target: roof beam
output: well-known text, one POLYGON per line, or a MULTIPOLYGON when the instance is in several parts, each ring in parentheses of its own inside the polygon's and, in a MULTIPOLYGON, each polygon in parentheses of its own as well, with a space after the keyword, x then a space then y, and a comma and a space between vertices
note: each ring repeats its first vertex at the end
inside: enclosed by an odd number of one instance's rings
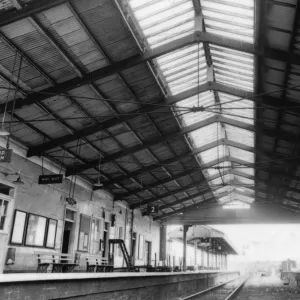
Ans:
MULTIPOLYGON (((214 123, 219 121, 220 122, 248 130, 252 131, 256 130, 254 126, 238 121, 234 120, 221 116, 214 116, 202 121, 198 122, 189 126, 184 127, 180 130, 176 130, 166 135, 155 138, 148 141, 143 142, 143 144, 131 147, 124 150, 108 156, 104 157, 102 161, 102 164, 108 163, 117 159, 124 156, 132 154, 138 151, 144 150, 150 147, 155 145, 166 141, 171 138, 181 137, 181 136, 198 129, 214 123)), ((69 167, 66 173, 66 176, 70 176, 81 172, 91 168, 98 163, 98 160, 94 160, 86 164, 80 165, 76 165, 69 167)))
MULTIPOLYGON (((124 70, 142 63, 150 61, 160 56, 193 44, 200 42, 205 42, 216 45, 222 46, 227 48, 267 57, 274 59, 292 63, 300 66, 300 55, 295 54, 289 55, 286 52, 272 49, 268 49, 263 52, 255 49, 254 45, 249 43, 223 37, 223 36, 210 33, 198 31, 194 33, 153 49, 147 51, 140 55, 137 55, 109 65, 85 75, 81 78, 75 78, 44 90, 30 95, 24 99, 16 99, 15 109, 18 109, 24 106, 39 102, 49 97, 49 94, 58 94, 63 93, 82 85, 89 84, 94 81, 124 70)), ((8 110, 12 110, 12 102, 8 102, 8 110)), ((0 107, 0 112, 4 110, 4 103, 0 107)), ((55 2, 51 0, 51 4, 55 2)), ((42 0, 45 2, 49 0, 42 0)))
POLYGON ((205 179, 201 179, 203 180, 198 180, 191 183, 187 185, 160 195, 156 197, 151 197, 153 198, 146 199, 141 202, 136 202, 130 205, 130 208, 133 209, 140 207, 140 206, 149 204, 154 202, 159 201, 167 197, 175 195, 179 193, 181 193, 198 186, 201 185, 207 185, 207 180, 205 179))
POLYGON ((64 144, 69 143, 84 137, 94 134, 98 132, 119 124, 126 122, 132 119, 132 114, 142 114, 148 112, 152 112, 157 110, 157 106, 151 105, 144 105, 143 107, 135 110, 131 112, 131 114, 127 115, 114 117, 106 120, 98 124, 76 131, 72 134, 67 135, 53 140, 53 141, 29 148, 27 155, 29 157, 35 156, 55 148, 64 144))
POLYGON ((180 173, 170 177, 163 180, 160 180, 153 183, 145 186, 141 188, 138 188, 134 190, 129 191, 128 193, 118 194, 118 197, 120 197, 123 199, 136 194, 142 192, 155 188, 164 184, 166 184, 179 179, 183 177, 187 176, 196 172, 198 172, 199 171, 194 169, 192 170, 186 170, 180 173))
POLYGON ((102 182, 104 186, 110 186, 115 184, 119 184, 121 181, 129 179, 143 174, 149 172, 156 170, 156 169, 168 167, 172 168, 172 164, 174 164, 182 159, 186 158, 193 155, 191 152, 185 152, 185 153, 172 157, 172 158, 160 161, 138 170, 128 173, 125 175, 119 176, 111 180, 105 181, 102 182))
POLYGON ((0 27, 4 26, 23 19, 34 15, 37 14, 54 7, 68 2, 69 0, 34 0, 26 3, 25 7, 17 11, 8 11, 3 14, 0 19, 0 27))
MULTIPOLYGON (((278 98, 273 97, 269 95, 260 96, 258 97, 255 93, 229 86, 221 83, 215 82, 210 81, 199 86, 191 89, 170 97, 166 100, 168 104, 174 104, 181 101, 207 91, 216 91, 225 93, 240 98, 244 98, 251 101, 258 102, 270 107, 272 109, 279 109, 283 106, 283 102, 278 98)), ((291 110, 295 114, 300 114, 300 110, 299 105, 295 102, 289 101, 285 99, 284 106, 291 107, 286 110, 291 110)))
MULTIPOLYGON (((192 188, 199 187, 200 185, 205 186, 207 186, 207 192, 211 192, 211 188, 209 187, 207 182, 218 178, 220 175, 218 174, 216 174, 207 179, 204 179, 192 182, 192 183, 180 188, 169 192, 164 194, 162 194, 157 197, 152 198, 144 200, 145 201, 133 203, 130 207, 132 209, 139 207, 143 205, 149 204, 158 201, 160 201, 165 198, 171 196, 184 192, 192 188)), ((225 174, 227 174, 230 172, 226 171, 225 170, 225 174)))

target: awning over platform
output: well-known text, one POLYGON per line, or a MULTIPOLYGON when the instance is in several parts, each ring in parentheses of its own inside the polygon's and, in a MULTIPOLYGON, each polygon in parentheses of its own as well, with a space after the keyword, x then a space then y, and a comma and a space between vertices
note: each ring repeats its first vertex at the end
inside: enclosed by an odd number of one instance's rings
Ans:
MULTIPOLYGON (((188 228, 187 235, 187 242, 190 243, 197 241, 198 248, 199 247, 209 251, 210 250, 231 255, 236 255, 238 254, 234 247, 226 235, 222 232, 211 227, 207 226, 197 225, 199 226, 192 226, 188 228)), ((182 228, 169 232, 168 237, 169 240, 183 240, 183 233, 182 228)))

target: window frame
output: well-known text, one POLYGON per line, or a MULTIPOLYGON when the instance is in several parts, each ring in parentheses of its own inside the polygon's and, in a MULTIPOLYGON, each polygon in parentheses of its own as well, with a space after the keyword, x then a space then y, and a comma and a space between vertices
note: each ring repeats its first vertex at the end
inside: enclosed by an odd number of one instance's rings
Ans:
MULTIPOLYGON (((0 229, 0 232, 4 232, 7 226, 7 221, 9 213, 9 208, 11 201, 12 200, 5 197, 0 196, 0 200, 2 200, 2 204, 0 207, 0 211, 1 213, 1 208, 2 206, 4 207, 3 203, 6 202, 7 202, 6 212, 7 213, 2 215, 0 212, 0 221, 2 216, 6 217, 5 218, 3 224, 3 229, 0 229)), ((2 193, 1 195, 3 195, 2 193)))
MULTIPOLYGON (((77 251, 79 252, 88 253, 90 249, 90 245, 91 231, 91 223, 92 217, 84 214, 80 214, 79 226, 78 231, 78 236, 77 251), (90 224, 89 225, 89 234, 87 239, 88 243, 87 248, 86 250, 81 250, 79 249, 80 243, 80 232, 82 220, 83 215, 84 217, 88 217, 89 219, 90 224)), ((84 244, 84 241, 83 242, 84 244)))
POLYGON ((43 216, 32 213, 28 213, 27 218, 26 226, 26 230, 24 238, 24 246, 31 247, 41 248, 45 248, 45 241, 47 229, 47 224, 48 218, 43 216), (28 230, 28 227, 30 215, 36 216, 39 217, 46 219, 44 233, 43 242, 42 246, 36 245, 28 245, 26 242, 28 230))
POLYGON ((50 218, 48 218, 47 223, 45 238, 45 248, 51 249, 55 249, 56 238, 57 232, 58 220, 50 218), (50 221, 54 221, 55 223, 55 228, 54 239, 54 243, 53 247, 51 247, 47 246, 48 238, 49 231, 49 227, 50 221))
POLYGON ((42 215, 35 214, 30 212, 22 211, 24 210, 15 209, 14 213, 14 217, 13 217, 11 229, 9 241, 9 245, 15 245, 25 247, 38 248, 55 249, 56 240, 58 224, 58 220, 56 219, 46 217, 42 215), (28 226, 29 218, 30 215, 33 215, 47 219, 46 220, 45 231, 44 233, 43 246, 31 245, 26 244, 26 238, 28 230, 28 226), (26 214, 25 219, 23 232, 22 237, 22 241, 21 243, 17 243, 12 241, 14 228, 15 227, 15 223, 17 212, 25 213, 26 214), (50 220, 55 221, 56 223, 55 234, 54 243, 54 247, 48 247, 46 246, 48 235, 49 228, 49 224, 50 220))
POLYGON ((103 251, 102 248, 102 243, 103 229, 103 218, 93 217, 91 217, 90 228, 90 247, 89 252, 92 254, 98 254, 103 251), (99 247, 98 252, 94 253, 92 252, 94 247, 95 239, 94 241, 93 231, 93 227, 92 229, 93 223, 93 221, 99 221, 99 247))
POLYGON ((27 219, 28 213, 24 211, 16 209, 15 208, 14 216, 12 221, 12 225, 10 237, 9 243, 12 245, 22 245, 24 244, 24 240, 27 224, 27 219), (17 243, 12 241, 13 235, 15 224, 15 223, 17 212, 20 212, 25 214, 25 218, 23 230, 22 236, 22 240, 21 243, 17 243))

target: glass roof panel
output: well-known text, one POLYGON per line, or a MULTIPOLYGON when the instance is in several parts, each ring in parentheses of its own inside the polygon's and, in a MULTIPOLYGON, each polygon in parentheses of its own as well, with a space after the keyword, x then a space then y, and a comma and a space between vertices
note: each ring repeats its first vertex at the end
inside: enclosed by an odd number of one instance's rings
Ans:
POLYGON ((240 4, 233 1, 201 0, 201 5, 204 17, 205 27, 206 25, 206 31, 211 33, 238 40, 247 42, 252 43, 254 42, 254 0, 247 1, 248 5, 245 5, 245 2, 240 1, 240 4))
POLYGON ((247 162, 248 163, 254 163, 254 153, 233 147, 227 147, 229 148, 230 156, 233 158, 239 159, 247 162))
POLYGON ((148 44, 152 49, 178 38, 191 33, 194 31, 194 15, 193 4, 191 0, 176 0, 172 1, 166 0, 154 1, 152 0, 139 2, 135 0, 128 0, 133 13, 141 29, 148 44))
MULTIPOLYGON (((201 43, 184 47, 155 59, 154 65, 170 96, 182 93, 180 97, 186 94, 194 94, 198 85, 205 84, 209 80, 240 90, 254 92, 255 72, 253 55, 243 52, 216 45, 208 44, 209 52, 201 43), (211 55, 213 74, 207 68, 206 55, 211 55)), ((234 185, 249 182, 254 185, 254 181, 246 177, 254 176, 254 169, 249 167, 241 169, 239 164, 230 161, 230 157, 247 164, 255 162, 255 154, 249 151, 242 150, 243 146, 254 147, 255 143, 255 137, 254 132, 238 127, 217 122, 211 124, 207 125, 188 134, 193 149, 203 147, 198 154, 201 164, 208 164, 220 160, 220 163, 203 171, 207 179, 220 173, 232 186, 225 190, 230 192, 229 201, 236 201, 235 194, 233 190, 234 185), (223 144, 217 145, 216 140, 225 139, 242 144, 239 148, 223 144), (235 170, 234 174, 229 172, 235 170)), ((134 16, 141 30, 146 47, 152 49, 195 32, 194 9, 192 0, 128 0, 134 16)), ((228 38, 250 43, 254 43, 254 19, 255 5, 254 0, 201 0, 200 2, 204 18, 204 30, 220 36, 224 39, 228 38)), ((182 108, 190 108, 199 107, 210 108, 210 111, 196 112, 191 112, 178 117, 184 127, 206 120, 217 115, 221 115, 234 121, 238 121, 248 125, 255 125, 255 103, 250 100, 244 99, 221 92, 215 91, 206 91, 178 102, 174 106, 177 112, 181 112, 182 108)), ((219 177, 209 184, 223 184, 222 178, 219 177)), ((252 191, 248 189, 248 195, 252 191)))
POLYGON ((230 202, 223 205, 223 209, 235 209, 233 210, 242 209, 250 209, 251 206, 250 205, 243 202, 242 201, 234 200, 235 201, 230 201, 230 202))
POLYGON ((196 147, 200 147, 217 140, 217 131, 218 129, 220 133, 220 125, 216 123, 214 123, 191 132, 189 136, 192 138, 194 146, 196 147))
POLYGON ((206 164, 214 160, 223 158, 229 154, 226 152, 226 148, 222 146, 218 146, 200 153, 198 155, 203 163, 206 164))
POLYGON ((229 140, 240 143, 241 144, 252 147, 254 147, 254 132, 237 127, 225 124, 226 135, 229 140))

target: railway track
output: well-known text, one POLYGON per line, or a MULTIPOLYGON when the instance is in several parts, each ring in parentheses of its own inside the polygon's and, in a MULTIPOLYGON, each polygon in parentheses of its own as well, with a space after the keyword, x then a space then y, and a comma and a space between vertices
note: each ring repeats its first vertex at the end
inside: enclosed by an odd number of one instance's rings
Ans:
POLYGON ((229 281, 221 284, 202 291, 188 296, 184 298, 181 299, 184 300, 229 300, 233 299, 239 294, 245 283, 248 279, 249 277, 248 275, 246 276, 242 276, 238 278, 229 281))

